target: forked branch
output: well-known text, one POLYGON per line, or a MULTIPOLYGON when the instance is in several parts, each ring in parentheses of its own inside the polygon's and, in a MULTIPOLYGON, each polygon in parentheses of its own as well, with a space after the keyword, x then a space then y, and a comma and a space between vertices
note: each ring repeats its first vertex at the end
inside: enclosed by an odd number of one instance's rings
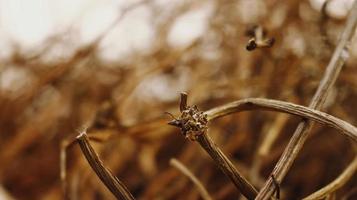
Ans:
MULTIPOLYGON (((348 137, 355 142, 357 142, 357 128, 350 124, 344 121, 325 113, 302 106, 291 103, 276 100, 272 100, 260 98, 250 98, 237 101, 214 108, 205 112, 199 111, 196 106, 187 106, 187 95, 182 92, 180 107, 181 114, 180 118, 172 120, 169 124, 180 128, 185 137, 198 142, 206 151, 220 168, 231 180, 247 199, 254 199, 256 194, 256 190, 241 174, 208 135, 208 122, 214 119, 237 112, 260 109, 287 113, 299 116, 306 120, 309 119, 337 129, 343 133, 348 137)), ((274 185, 279 185, 279 181, 274 179, 274 185)))
POLYGON ((187 94, 181 92, 181 101, 180 105, 181 115, 179 119, 172 120, 169 124, 180 128, 183 135, 193 141, 197 141, 200 145, 211 157, 218 166, 229 179, 233 182, 236 187, 246 198, 250 199, 254 199, 257 194, 257 190, 250 184, 236 168, 233 164, 223 152, 219 148, 212 140, 209 136, 207 131, 208 129, 207 123, 208 123, 207 115, 201 111, 200 112, 196 106, 187 106, 187 94))
MULTIPOLYGON (((323 106, 329 91, 330 91, 336 80, 341 70, 343 65, 349 56, 348 47, 353 35, 354 35, 357 24, 357 0, 355 0, 348 18, 346 24, 344 31, 342 33, 341 38, 332 56, 317 90, 309 106, 311 108, 316 110, 320 110, 323 106)), ((291 167, 298 154, 302 148, 304 143, 307 139, 308 133, 312 126, 312 121, 301 121, 289 142, 278 162, 275 166, 272 173, 277 180, 277 181, 281 183, 291 167)), ((266 182, 256 198, 257 200, 268 199, 272 195, 275 189, 271 176, 266 182)))

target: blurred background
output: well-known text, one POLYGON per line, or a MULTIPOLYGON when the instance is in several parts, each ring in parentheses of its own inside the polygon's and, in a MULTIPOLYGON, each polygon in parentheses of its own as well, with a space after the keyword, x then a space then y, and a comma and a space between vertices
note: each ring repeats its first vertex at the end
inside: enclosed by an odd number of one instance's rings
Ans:
MULTIPOLYGON (((330 0, 323 10, 324 0, 261 1, 257 0, 224 0, 220 1, 158 0, 125 1, 121 0, 0 0, 0 199, 65 199, 60 177, 60 154, 63 141, 73 140, 81 130, 87 129, 87 134, 98 139, 91 142, 107 167, 125 183, 134 196, 140 199, 201 199, 200 195, 189 180, 169 164, 170 158, 177 158, 183 163, 200 179, 214 199, 237 199, 239 194, 232 184, 217 168, 212 161, 196 143, 186 140, 177 129, 166 125, 171 118, 163 113, 167 111, 179 116, 179 92, 186 91, 189 96, 189 105, 194 104, 204 110, 236 100, 251 97, 264 97, 308 105, 316 89, 337 42, 353 0, 330 0), (273 47, 247 51, 246 46, 251 38, 245 33, 254 25, 262 27, 266 33, 266 37, 276 39, 273 47)), ((270 173, 292 135, 300 118, 271 112, 251 111, 224 117, 211 123, 209 133, 242 172, 259 189, 270 173)), ((305 145, 281 186, 282 199, 300 199, 325 185, 338 176, 354 157, 355 153, 351 142, 336 131, 325 126, 315 125, 305 145)), ((325 111, 352 124, 357 124, 357 39, 350 44, 351 54, 327 100, 325 111)), ((67 149, 66 180, 67 199, 114 199, 91 169, 77 145, 73 145, 67 149)), ((356 194, 357 181, 355 177, 335 193, 337 199, 353 199, 356 194)))

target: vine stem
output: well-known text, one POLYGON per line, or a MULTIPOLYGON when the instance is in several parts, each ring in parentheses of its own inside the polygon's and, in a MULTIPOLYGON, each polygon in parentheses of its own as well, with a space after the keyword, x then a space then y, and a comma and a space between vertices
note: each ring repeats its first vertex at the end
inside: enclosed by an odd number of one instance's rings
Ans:
MULTIPOLYGON (((349 57, 348 46, 355 31, 357 23, 357 0, 355 0, 348 18, 346 24, 345 28, 343 32, 340 40, 325 71, 324 75, 314 96, 309 106, 309 107, 313 109, 318 110, 322 108, 327 97, 328 93, 334 84, 341 70, 343 65, 348 58, 349 57)), ((291 167, 298 154, 302 148, 304 143, 307 139, 308 133, 311 128, 313 123, 308 120, 302 120, 299 124, 283 153, 273 170, 272 174, 280 184, 284 178, 291 167)), ((272 195, 275 189, 275 186, 271 177, 266 181, 263 187, 258 194, 256 198, 258 200, 262 200, 269 199, 272 195)))

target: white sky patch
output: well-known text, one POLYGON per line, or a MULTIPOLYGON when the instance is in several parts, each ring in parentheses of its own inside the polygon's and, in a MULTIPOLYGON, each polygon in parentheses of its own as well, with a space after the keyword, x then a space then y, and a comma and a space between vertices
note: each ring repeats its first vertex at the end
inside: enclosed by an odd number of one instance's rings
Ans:
POLYGON ((327 11, 331 16, 339 19, 343 19, 343 18, 347 17, 348 14, 350 9, 351 9, 353 2, 353 0, 332 0, 327 6, 327 11))
POLYGON ((98 37, 101 34, 108 29, 117 17, 119 14, 119 8, 114 6, 111 4, 96 3, 90 7, 90 9, 85 12, 82 18, 80 25, 79 24, 80 30, 80 39, 81 43, 86 44, 88 44, 98 37))
POLYGON ((53 20, 49 7, 49 1, 43 0, 2 0, 0 3, 0 13, 1 25, 5 28, 1 31, 3 31, 7 34, 9 38, 15 41, 22 46, 27 48, 39 45, 46 38, 52 33, 52 29, 54 25, 53 20))
MULTIPOLYGON (((120 14, 120 10, 134 3, 140 2, 142 0, 134 0, 130 1, 122 0, 0 0, 0 59, 5 59, 11 55, 11 41, 19 44, 21 48, 26 50, 40 48, 44 41, 49 37, 56 34, 67 34, 76 39, 71 40, 71 45, 68 52, 74 51, 81 44, 88 44, 99 35, 105 31, 120 14)), ((133 52, 137 55, 145 54, 151 51, 156 34, 153 24, 153 12, 144 4, 128 12, 122 20, 103 40, 100 47, 99 55, 103 60, 112 61, 120 61, 127 60, 133 52)), ((174 47, 183 48, 189 45, 204 34, 208 27, 209 19, 212 14, 214 7, 214 1, 209 1, 201 3, 202 5, 187 12, 177 18, 170 30, 167 40, 169 44, 174 47)), ((251 21, 264 14, 258 12, 256 17, 252 17, 252 13, 259 8, 266 8, 263 2, 255 0, 242 0, 238 2, 238 11, 242 18, 248 13, 250 17, 247 21, 251 21)), ((328 6, 328 12, 332 17, 339 18, 345 18, 354 0, 331 0, 328 6)), ((166 14, 171 14, 174 9, 192 0, 180 1, 182 0, 153 0, 154 5, 161 9, 158 20, 165 19, 166 14)), ((61 47, 53 50, 57 58, 64 58, 70 55, 65 48, 67 44, 63 44, 61 47)), ((320 10, 322 5, 326 0, 309 0, 312 7, 317 10, 320 10)))
POLYGON ((192 83, 191 69, 187 68, 178 68, 177 74, 173 77, 172 75, 168 74, 159 74, 149 77, 145 79, 141 82, 136 90, 136 97, 143 101, 149 101, 147 102, 158 101, 171 101, 176 99, 178 92, 186 91, 192 83))
POLYGON ((73 25, 73 23, 76 23, 78 19, 80 19, 83 14, 89 9, 90 9, 93 4, 95 4, 95 0, 60 0, 58 1, 51 1, 50 5, 54 19, 54 23, 56 24, 55 29, 64 31, 63 30, 63 28, 66 28, 73 25))
MULTIPOLYGON (((13 50, 9 40, 8 36, 1 31, 1 23, 0 25, 0 56, 0 60, 4 60, 11 56, 13 50)), ((1 71, 1 67, 0 65, 0 69, 1 71)))
MULTIPOLYGON (((334 18, 341 19, 345 18, 348 14, 348 13, 351 8, 354 1, 355 0, 331 0, 328 4, 326 10, 327 8, 327 14, 334 18)), ((310 5, 316 10, 321 10, 322 7, 326 0, 310 0, 310 5)))
POLYGON ((209 2, 204 5, 198 9, 192 10, 184 14, 177 18, 170 31, 168 37, 168 41, 169 45, 176 47, 183 48, 189 45, 204 34, 208 26, 209 18, 211 15, 214 7, 212 2, 209 2))
POLYGON ((25 68, 23 67, 9 67, 0 73, 0 94, 1 92, 4 96, 8 96, 14 98, 16 97, 12 95, 20 95, 22 91, 29 89, 27 88, 28 86, 33 84, 35 80, 35 78, 31 72, 25 68))
POLYGON ((101 44, 101 51, 99 51, 99 55, 105 60, 110 61, 117 61, 122 59, 126 57, 135 51, 135 53, 142 53, 144 54, 150 51, 151 46, 155 36, 155 32, 154 28, 151 23, 152 14, 149 8, 145 6, 140 6, 128 12, 124 17, 109 34, 107 34, 101 44))

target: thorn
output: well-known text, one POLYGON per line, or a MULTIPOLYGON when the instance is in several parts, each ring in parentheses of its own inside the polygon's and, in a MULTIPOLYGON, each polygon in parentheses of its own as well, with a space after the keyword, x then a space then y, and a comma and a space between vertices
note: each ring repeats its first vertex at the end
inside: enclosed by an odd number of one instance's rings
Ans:
POLYGON ((167 123, 170 125, 181 128, 181 124, 179 120, 175 119, 167 123))

